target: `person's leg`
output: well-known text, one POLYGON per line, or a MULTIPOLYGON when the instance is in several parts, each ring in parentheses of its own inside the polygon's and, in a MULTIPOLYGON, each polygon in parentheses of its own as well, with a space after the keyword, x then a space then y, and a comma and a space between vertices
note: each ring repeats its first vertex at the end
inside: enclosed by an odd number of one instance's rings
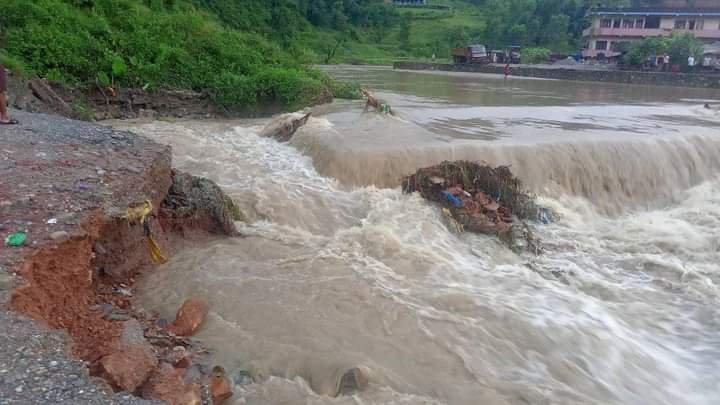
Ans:
POLYGON ((7 111, 7 97, 5 93, 7 89, 7 79, 5 67, 0 63, 0 122, 9 122, 10 120, 7 111))
POLYGON ((7 98, 5 94, 1 92, 0 93, 0 121, 2 122, 6 122, 10 121, 10 119, 7 113, 7 98))

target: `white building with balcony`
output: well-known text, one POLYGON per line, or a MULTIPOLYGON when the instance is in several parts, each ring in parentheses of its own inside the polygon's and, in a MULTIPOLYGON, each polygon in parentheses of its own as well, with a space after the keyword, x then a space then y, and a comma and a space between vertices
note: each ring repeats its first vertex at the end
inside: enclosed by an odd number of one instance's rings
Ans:
POLYGON ((609 58, 619 55, 614 51, 616 43, 629 42, 649 37, 668 36, 675 32, 690 32, 700 39, 708 43, 720 40, 720 1, 706 1, 716 6, 716 10, 708 7, 698 8, 654 9, 631 9, 595 10, 590 12, 591 26, 582 32, 587 46, 583 51, 583 56, 593 58, 601 54, 609 58))

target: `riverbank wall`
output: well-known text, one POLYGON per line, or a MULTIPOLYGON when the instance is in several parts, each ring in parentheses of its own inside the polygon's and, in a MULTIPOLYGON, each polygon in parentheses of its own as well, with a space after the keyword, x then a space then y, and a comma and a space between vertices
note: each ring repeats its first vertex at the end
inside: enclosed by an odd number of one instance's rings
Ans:
MULTIPOLYGON (((558 68, 548 68, 525 66, 511 66, 511 76, 575 81, 604 82, 626 84, 701 88, 711 88, 720 89, 720 75, 714 74, 695 74, 655 72, 646 72, 615 70, 601 70, 558 68)), ((496 74, 504 74, 504 67, 496 65, 464 64, 444 64, 413 62, 395 62, 393 68, 399 70, 440 71, 447 72, 462 72, 496 74)))

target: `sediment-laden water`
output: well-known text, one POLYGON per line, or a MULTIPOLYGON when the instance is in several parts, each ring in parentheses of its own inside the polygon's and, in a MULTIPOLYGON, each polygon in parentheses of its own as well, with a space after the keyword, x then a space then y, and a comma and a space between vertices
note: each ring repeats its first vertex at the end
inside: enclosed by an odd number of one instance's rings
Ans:
POLYGON ((250 222, 238 226, 245 237, 215 241, 181 252, 141 282, 142 304, 170 318, 183 299, 197 295, 210 301, 211 315, 198 337, 214 350, 213 359, 234 374, 249 369, 259 382, 236 387, 236 403, 259 404, 718 404, 720 395, 720 114, 701 106, 720 98, 719 93, 709 91, 502 78, 482 75, 413 73, 363 68, 339 68, 334 74, 362 79, 399 113, 395 118, 362 113, 362 102, 341 101, 315 110, 314 118, 286 145, 257 135, 265 121, 151 123, 132 125, 133 130, 173 146, 175 167, 215 180, 240 203, 250 222), (466 234, 458 237, 448 230, 437 208, 414 196, 403 195, 398 187, 401 176, 443 160, 463 158, 507 165, 558 215, 558 222, 538 227, 547 251, 542 256, 516 255, 491 237, 466 234), (360 364, 372 370, 369 389, 353 397, 329 398, 342 371, 360 364))

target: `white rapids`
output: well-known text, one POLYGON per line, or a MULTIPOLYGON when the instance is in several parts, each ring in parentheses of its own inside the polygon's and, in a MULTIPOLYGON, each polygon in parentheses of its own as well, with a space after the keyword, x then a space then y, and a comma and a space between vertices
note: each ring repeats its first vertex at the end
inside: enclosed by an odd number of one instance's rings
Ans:
MULTIPOLYGON (((573 113, 531 80, 517 81, 512 85, 542 97, 544 105, 459 106, 467 100, 430 94, 409 94, 381 83, 398 83, 370 70, 380 94, 401 114, 397 119, 360 114, 362 103, 342 102, 319 109, 288 145, 257 136, 266 121, 195 121, 119 124, 173 147, 176 168, 214 180, 240 204, 249 221, 237 224, 244 237, 210 241, 182 252, 141 281, 141 304, 170 318, 184 299, 196 295, 209 301, 212 313, 197 338, 213 349, 212 359, 234 374, 249 369, 257 382, 236 387, 235 404, 683 404, 712 405, 720 403, 720 132, 720 118, 686 103, 668 104, 667 100, 639 109, 606 102, 608 107, 573 105, 573 113), (415 195, 403 195, 398 187, 400 176, 450 157, 508 164, 558 217, 557 223, 538 227, 547 252, 539 256, 516 255, 491 237, 466 234, 458 237, 448 230, 437 208, 415 195), (371 370, 370 388, 353 396, 329 397, 341 371, 359 364, 371 370), (621 133, 576 125, 578 120, 602 122, 625 119, 628 125, 621 133), (654 127, 660 128, 650 137, 627 128, 654 127), (469 136, 448 135, 448 121, 469 136), (499 131, 507 116, 514 125, 499 131)), ((446 87, 469 79, 465 76, 416 75, 414 80, 447 80, 446 87)), ((497 78, 482 78, 499 87, 497 78)))

